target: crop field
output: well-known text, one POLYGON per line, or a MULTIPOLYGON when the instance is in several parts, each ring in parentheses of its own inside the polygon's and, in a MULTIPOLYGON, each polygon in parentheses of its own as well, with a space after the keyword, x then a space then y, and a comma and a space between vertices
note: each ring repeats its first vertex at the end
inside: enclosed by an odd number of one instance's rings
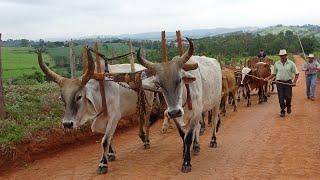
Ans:
MULTIPOLYGON (((41 71, 37 61, 37 57, 36 53, 33 52, 33 49, 29 48, 19 48, 7 47, 3 47, 2 50, 3 75, 5 81, 6 79, 17 77, 26 74, 31 74, 37 71, 41 71)), ((44 55, 44 60, 47 62, 51 62, 50 59, 48 55, 44 55)))

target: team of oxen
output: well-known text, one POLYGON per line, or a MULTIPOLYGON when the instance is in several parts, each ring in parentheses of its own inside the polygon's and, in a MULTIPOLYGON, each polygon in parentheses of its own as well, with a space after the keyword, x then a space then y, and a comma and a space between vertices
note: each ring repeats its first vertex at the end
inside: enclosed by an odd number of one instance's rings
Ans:
MULTIPOLYGON (((151 87, 160 91, 165 100, 165 105, 163 129, 165 131, 168 126, 169 120, 174 122, 182 139, 183 145, 183 157, 182 172, 191 172, 191 146, 194 153, 199 153, 200 149, 199 138, 205 127, 205 116, 208 116, 208 120, 212 127, 212 137, 210 143, 210 147, 217 147, 217 133, 220 123, 220 114, 225 115, 226 111, 226 104, 232 104, 235 112, 237 109, 237 102, 240 98, 240 93, 248 100, 247 106, 251 106, 250 97, 250 91, 254 89, 258 89, 259 99, 259 103, 265 102, 269 93, 269 83, 258 79, 256 77, 263 78, 268 77, 271 72, 272 61, 268 59, 255 59, 247 62, 248 67, 221 67, 218 61, 215 59, 203 56, 193 56, 194 48, 192 40, 188 39, 190 49, 181 56, 177 56, 167 63, 154 63, 142 57, 139 49, 137 53, 137 58, 140 64, 135 64, 136 71, 147 70, 152 73, 151 77, 143 79, 142 84, 143 87, 151 87), (192 110, 186 105, 189 98, 192 104, 192 110)), ((84 124, 89 121, 92 121, 92 131, 104 134, 101 144, 102 149, 102 153, 98 168, 98 173, 106 173, 108 169, 108 161, 115 160, 115 153, 111 144, 112 138, 119 120, 123 117, 129 117, 136 114, 138 96, 136 92, 118 83, 108 79, 104 82, 107 108, 107 116, 101 116, 102 110, 102 104, 99 85, 98 81, 92 79, 95 68, 95 64, 92 56, 88 48, 85 48, 83 54, 87 61, 87 65, 83 74, 79 79, 71 79, 58 75, 47 67, 42 58, 42 50, 38 50, 38 62, 43 72, 50 78, 60 86, 61 95, 60 98, 65 104, 65 111, 62 123, 65 128, 75 128, 84 124)), ((140 122, 139 136, 143 142, 146 149, 150 147, 149 132, 149 118, 152 107, 154 98, 159 96, 153 91, 145 90, 145 98, 148 103, 146 107, 145 122, 140 122)), ((110 72, 130 72, 130 64, 118 64, 116 65, 108 65, 110 72)))

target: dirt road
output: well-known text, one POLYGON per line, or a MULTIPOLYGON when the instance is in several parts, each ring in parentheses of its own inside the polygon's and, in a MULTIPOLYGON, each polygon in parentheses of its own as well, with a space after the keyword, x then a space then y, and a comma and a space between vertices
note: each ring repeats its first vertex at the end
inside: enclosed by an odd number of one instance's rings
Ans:
MULTIPOLYGON (((182 143, 176 129, 169 129, 168 134, 161 134, 161 122, 157 122, 151 129, 151 149, 143 151, 143 146, 137 136, 138 128, 133 128, 115 137, 114 142, 117 153, 117 160, 109 164, 109 172, 105 175, 97 175, 96 170, 100 156, 100 144, 95 142, 63 151, 32 163, 23 168, 14 169, 3 176, 4 179, 108 179, 112 178, 119 179, 320 179, 320 83, 317 90, 318 100, 314 101, 307 100, 305 96, 304 76, 302 72, 297 86, 294 88, 293 113, 285 118, 279 118, 279 107, 276 94, 273 94, 267 103, 259 105, 255 96, 251 108, 246 108, 243 100, 237 112, 231 112, 230 106, 226 116, 222 120, 222 126, 218 135, 218 149, 209 148, 210 134, 209 128, 201 138, 201 153, 197 156, 192 156, 192 162, 193 168, 191 173, 185 174, 180 172, 182 161, 182 143)), ((303 62, 300 58, 296 57, 298 66, 303 62)))

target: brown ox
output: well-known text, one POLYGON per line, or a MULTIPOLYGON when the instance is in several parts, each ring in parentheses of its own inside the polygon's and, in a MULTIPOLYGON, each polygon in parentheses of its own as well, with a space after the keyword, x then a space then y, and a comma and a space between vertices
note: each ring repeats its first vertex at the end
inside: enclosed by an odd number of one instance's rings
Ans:
POLYGON ((256 64, 259 62, 263 62, 269 65, 270 66, 274 64, 274 61, 271 59, 267 57, 263 58, 255 57, 247 61, 247 67, 251 68, 255 68, 256 64))
POLYGON ((237 106, 235 98, 237 93, 237 87, 235 74, 234 70, 226 68, 223 68, 222 71, 222 95, 220 107, 221 113, 222 114, 225 116, 226 112, 226 105, 227 99, 229 96, 229 101, 232 102, 232 103, 234 107, 234 111, 238 110, 237 109, 237 106))
POLYGON ((261 80, 268 77, 271 75, 271 71, 270 66, 269 64, 262 62, 260 62, 255 65, 255 68, 251 69, 246 67, 242 69, 242 86, 244 86, 246 90, 247 99, 248 99, 247 103, 247 107, 251 105, 250 96, 250 91, 254 89, 258 89, 259 101, 259 103, 266 102, 267 100, 267 96, 266 91, 268 83, 263 80, 261 80), (256 79, 258 78, 262 78, 263 79, 256 79))

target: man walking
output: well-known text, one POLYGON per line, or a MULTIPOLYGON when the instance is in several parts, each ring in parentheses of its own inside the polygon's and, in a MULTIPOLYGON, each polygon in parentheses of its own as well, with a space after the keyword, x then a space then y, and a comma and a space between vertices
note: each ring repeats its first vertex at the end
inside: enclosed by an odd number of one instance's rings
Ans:
POLYGON ((293 86, 295 86, 299 76, 299 73, 296 66, 294 62, 288 59, 287 58, 287 53, 285 49, 283 49, 279 51, 280 61, 277 61, 274 65, 271 76, 270 76, 264 80, 267 81, 275 77, 276 77, 276 81, 280 82, 281 83, 277 83, 277 90, 279 102, 281 110, 280 113, 280 117, 285 117, 286 109, 288 114, 292 113, 291 112, 292 87, 293 86), (294 78, 293 82, 292 83, 293 76, 294 78), (282 83, 287 83, 285 84, 280 84, 282 83))
POLYGON ((317 71, 319 71, 320 69, 320 65, 315 59, 313 54, 309 54, 308 59, 308 61, 303 64, 303 68, 301 68, 305 71, 306 77, 306 92, 307 98, 312 100, 313 102, 315 99, 315 92, 317 75, 317 71))

